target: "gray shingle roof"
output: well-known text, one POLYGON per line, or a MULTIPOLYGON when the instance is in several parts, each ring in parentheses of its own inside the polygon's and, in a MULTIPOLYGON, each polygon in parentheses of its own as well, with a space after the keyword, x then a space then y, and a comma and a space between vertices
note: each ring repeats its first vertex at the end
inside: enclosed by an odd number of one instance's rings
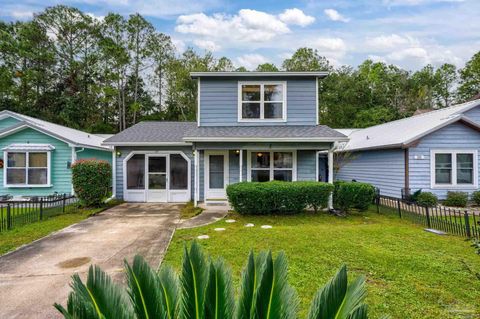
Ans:
POLYGON ((115 145, 124 143, 129 144, 154 143, 162 144, 163 143, 184 143, 183 138, 186 131, 197 126, 197 122, 177 122, 155 121, 148 121, 146 122, 141 122, 105 140, 105 144, 115 145))
POLYGON ((238 140, 261 139, 271 140, 282 139, 295 139, 299 141, 308 140, 324 141, 343 140, 347 139, 344 135, 324 125, 309 126, 305 125, 292 125, 290 126, 285 125, 281 126, 206 126, 193 128, 185 133, 184 141, 195 141, 219 139, 220 140, 238 140))
POLYGON ((264 139, 267 141, 283 140, 287 141, 315 141, 319 142, 328 141, 347 140, 344 135, 326 126, 321 125, 313 126, 210 126, 198 127, 196 122, 175 122, 154 121, 150 122, 141 122, 119 133, 105 141, 105 145, 155 145, 181 143, 197 141, 245 141, 259 139, 264 139))

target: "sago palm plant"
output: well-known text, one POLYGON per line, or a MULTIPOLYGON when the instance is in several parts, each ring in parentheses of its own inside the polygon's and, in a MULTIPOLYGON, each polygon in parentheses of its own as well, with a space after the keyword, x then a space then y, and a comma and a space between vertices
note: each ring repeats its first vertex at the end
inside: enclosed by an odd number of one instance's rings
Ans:
MULTIPOLYGON (((197 243, 193 242, 190 248, 185 247, 181 272, 179 276, 169 267, 162 267, 157 273, 139 256, 135 256, 132 265, 125 261, 125 267, 127 279, 127 291, 115 284, 108 275, 95 265, 90 267, 86 283, 82 282, 79 276, 75 274, 71 283, 72 291, 69 295, 66 309, 58 303, 54 305, 65 318, 80 319, 119 319, 128 318, 151 319, 155 318, 170 319, 292 319, 297 318, 298 299, 295 291, 287 282, 287 261, 284 253, 280 253, 274 259, 271 252, 262 252, 255 256, 251 251, 241 277, 241 284, 235 301, 231 271, 222 259, 213 260, 206 257, 197 243)), ((364 303, 366 293, 364 277, 360 277, 348 286, 346 266, 342 266, 335 276, 322 288, 318 291, 313 299, 308 315, 308 319, 367 319, 367 307, 364 303)))

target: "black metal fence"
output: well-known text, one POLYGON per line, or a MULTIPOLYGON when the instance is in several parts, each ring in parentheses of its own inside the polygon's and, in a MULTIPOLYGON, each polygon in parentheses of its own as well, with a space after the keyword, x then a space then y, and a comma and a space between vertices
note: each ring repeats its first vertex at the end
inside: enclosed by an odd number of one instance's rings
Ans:
POLYGON ((420 224, 427 228, 443 231, 450 234, 457 235, 469 238, 475 238, 480 239, 480 211, 472 211, 456 209, 441 206, 431 207, 423 207, 409 201, 402 199, 380 195, 377 195, 376 203, 378 212, 382 206, 391 208, 389 211, 397 214, 400 218, 409 220, 415 223, 420 224))
POLYGON ((77 200, 75 196, 68 194, 56 194, 51 196, 39 197, 41 196, 31 197, 25 200, 16 200, 0 199, 0 232, 12 229, 19 226, 40 221, 47 218, 61 214, 74 212, 78 209, 77 200))

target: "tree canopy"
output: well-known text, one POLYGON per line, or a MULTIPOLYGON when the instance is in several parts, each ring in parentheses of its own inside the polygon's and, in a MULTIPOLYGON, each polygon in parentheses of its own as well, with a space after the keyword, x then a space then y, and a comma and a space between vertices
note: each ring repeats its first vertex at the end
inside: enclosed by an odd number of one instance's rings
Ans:
MULTIPOLYGON (((191 48, 179 53, 168 35, 155 29, 151 23, 139 14, 124 16, 112 12, 100 20, 72 7, 58 5, 37 13, 31 21, 0 22, 0 110, 8 109, 78 129, 101 133, 115 133, 143 120, 168 120, 193 121, 196 117, 197 84, 188 74, 193 71, 248 71, 244 66, 236 66, 228 57, 216 57, 210 52, 199 53, 191 48)), ((367 60, 356 67, 348 66, 335 67, 315 49, 305 47, 299 49, 279 67, 272 63, 259 64, 255 71, 265 72, 288 71, 328 71, 330 75, 319 81, 319 105, 320 123, 336 127, 365 127, 412 115, 417 109, 436 109, 472 99, 480 93, 480 51, 460 70, 448 63, 436 67, 428 65, 414 72, 381 62, 367 60)))

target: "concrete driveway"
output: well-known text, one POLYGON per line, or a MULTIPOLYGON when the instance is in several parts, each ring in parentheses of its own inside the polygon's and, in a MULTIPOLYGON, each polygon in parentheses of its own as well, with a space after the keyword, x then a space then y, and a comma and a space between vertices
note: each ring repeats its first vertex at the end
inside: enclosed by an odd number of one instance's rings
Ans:
POLYGON ((0 318, 59 318, 58 313, 52 306, 55 301, 65 305, 70 288, 71 275, 77 271, 84 278, 90 264, 96 264, 112 275, 116 281, 124 281, 123 264, 124 257, 131 261, 135 254, 143 255, 152 266, 158 266, 166 250, 179 218, 179 205, 163 204, 139 204, 127 203, 110 209, 96 216, 69 227, 0 258, 0 318))

